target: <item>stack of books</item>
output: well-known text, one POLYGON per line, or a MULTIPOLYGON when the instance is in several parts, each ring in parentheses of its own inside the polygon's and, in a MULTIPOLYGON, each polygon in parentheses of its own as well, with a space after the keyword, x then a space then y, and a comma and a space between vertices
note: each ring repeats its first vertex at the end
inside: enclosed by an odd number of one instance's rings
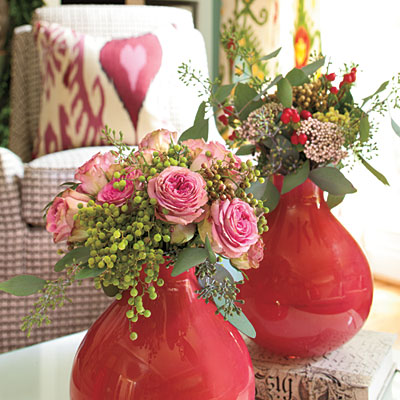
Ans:
POLYGON ((304 359, 277 356, 262 348, 249 339, 245 339, 252 359, 256 381, 256 400, 377 400, 384 400, 391 399, 389 387, 395 373, 396 367, 393 357, 393 345, 397 336, 393 334, 363 330, 359 332, 354 338, 338 349, 324 356, 304 359))

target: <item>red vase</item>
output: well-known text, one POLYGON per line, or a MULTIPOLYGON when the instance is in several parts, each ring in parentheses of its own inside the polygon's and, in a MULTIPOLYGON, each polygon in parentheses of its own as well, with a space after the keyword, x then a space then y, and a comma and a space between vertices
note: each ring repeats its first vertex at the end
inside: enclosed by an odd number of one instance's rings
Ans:
POLYGON ((161 267, 160 274, 165 279, 165 285, 157 290, 158 298, 154 301, 144 302, 144 307, 151 310, 152 314, 150 318, 141 318, 133 326, 139 336, 135 342, 129 338, 129 322, 124 314, 131 308, 127 303, 129 293, 125 293, 122 300, 113 302, 88 331, 76 354, 71 377, 70 392, 71 400, 236 400, 254 400, 255 394, 254 375, 250 358, 244 342, 237 330, 219 315, 215 315, 216 306, 198 299, 195 291, 199 286, 192 270, 174 278, 170 276, 170 270, 161 267))
MULTIPOLYGON (((263 237, 265 248, 264 258, 258 270, 245 271, 249 276, 249 280, 241 290, 241 295, 245 302, 243 310, 255 328, 257 335, 255 341, 262 346, 278 354, 303 357, 320 356, 342 345, 354 336, 361 328, 369 313, 372 301, 373 287, 371 274, 367 260, 357 243, 331 213, 323 197, 322 191, 311 181, 307 180, 301 185, 282 196, 276 209, 267 215, 269 230, 263 237)), ((275 177, 275 183, 279 189, 282 184, 282 177, 275 177)))

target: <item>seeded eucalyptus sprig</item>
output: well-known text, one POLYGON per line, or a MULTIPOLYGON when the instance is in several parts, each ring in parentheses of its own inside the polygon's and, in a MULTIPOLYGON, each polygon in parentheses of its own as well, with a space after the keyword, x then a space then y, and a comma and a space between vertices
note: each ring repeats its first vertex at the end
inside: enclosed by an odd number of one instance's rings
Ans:
POLYGON ((61 308, 67 302, 71 302, 71 299, 67 295, 66 290, 74 283, 75 279, 71 267, 65 277, 61 277, 55 280, 46 282, 42 290, 39 291, 40 296, 34 304, 34 307, 27 316, 23 317, 22 321, 21 330, 27 331, 27 336, 29 337, 33 328, 42 326, 44 324, 49 325, 51 322, 49 315, 49 311, 53 311, 57 308, 61 308))

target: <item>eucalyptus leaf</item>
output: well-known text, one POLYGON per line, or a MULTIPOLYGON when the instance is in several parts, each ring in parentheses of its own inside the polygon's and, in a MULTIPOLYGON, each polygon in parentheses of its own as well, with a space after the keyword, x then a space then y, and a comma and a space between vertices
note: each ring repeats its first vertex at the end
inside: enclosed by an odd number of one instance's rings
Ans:
POLYGON ((209 127, 208 122, 208 118, 207 120, 203 120, 199 122, 195 122, 194 125, 183 132, 179 139, 179 143, 180 142, 191 139, 199 139, 203 138, 206 142, 208 139, 208 129, 209 127))
POLYGON ((335 207, 341 203, 344 200, 345 196, 346 195, 333 195, 329 193, 328 195, 327 202, 328 207, 331 209, 335 207))
POLYGON ((309 160, 306 160, 301 167, 297 169, 295 173, 289 174, 284 177, 283 182, 281 193, 282 194, 284 194, 290 191, 299 185, 305 182, 309 175, 310 171, 310 169, 309 160))
MULTIPOLYGON (((256 338, 256 332, 254 328, 242 311, 239 315, 235 314, 231 316, 229 315, 226 316, 227 320, 242 333, 252 338, 256 338)), ((213 299, 215 303, 218 308, 222 307, 225 304, 224 299, 219 299, 215 297, 213 297, 213 299)), ((221 314, 225 317, 225 313, 221 310, 221 314)))
POLYGON ((214 95, 215 99, 220 103, 223 103, 226 98, 230 95, 232 91, 235 86, 235 84, 230 84, 226 85, 223 85, 218 88, 214 95))
POLYGON ((361 142, 365 142, 368 140, 369 136, 370 128, 370 124, 368 118, 368 116, 364 114, 361 119, 360 122, 360 138, 361 142))
POLYGON ((363 101, 361 108, 370 100, 375 96, 386 89, 389 83, 389 81, 384 81, 380 86, 372 95, 365 97, 367 98, 362 99, 363 101))
POLYGON ((261 57, 258 61, 266 61, 276 57, 278 55, 282 48, 281 47, 276 50, 265 56, 261 57))
POLYGON ((279 203, 280 195, 279 191, 273 183, 269 179, 265 179, 264 183, 256 182, 252 183, 251 187, 246 190, 247 193, 252 193, 255 198, 259 200, 263 200, 265 206, 269 208, 270 211, 273 211, 279 203))
POLYGON ((204 119, 205 117, 205 113, 206 103, 202 102, 199 107, 195 118, 193 126, 184 131, 179 138, 179 142, 181 142, 190 139, 204 139, 206 142, 208 139, 208 134, 209 126, 208 119, 204 119))
POLYGON ((204 101, 201 103, 200 104, 195 117, 195 124, 197 121, 197 123, 203 120, 204 120, 205 116, 206 103, 204 101))
POLYGON ((256 90, 248 85, 249 84, 239 83, 236 88, 235 93, 234 103, 236 111, 239 113, 239 117, 242 121, 246 120, 249 114, 256 109, 262 106, 263 102, 260 100, 254 100, 257 98, 258 94, 256 90))
POLYGON ((391 124, 392 128, 396 134, 400 137, 400 127, 393 119, 392 117, 391 119, 391 124))
POLYGON ((292 86, 300 86, 304 84, 309 82, 309 79, 305 72, 302 69, 294 68, 286 75, 286 77, 289 81, 292 86))
POLYGON ((100 274, 106 270, 106 268, 102 268, 100 269, 96 267, 92 268, 89 268, 89 266, 86 266, 80 270, 75 276, 75 277, 77 280, 81 280, 85 279, 99 276, 100 274))
POLYGON ((75 264, 85 264, 88 260, 90 256, 90 252, 89 248, 83 246, 74 249, 70 251, 61 258, 55 265, 54 269, 56 272, 60 272, 66 268, 66 266, 67 266, 75 264))
POLYGON ((364 159, 360 156, 358 156, 363 165, 367 168, 367 170, 371 172, 376 178, 384 184, 389 186, 389 183, 385 176, 374 168, 364 159))
POLYGON ((280 101, 285 108, 290 108, 292 105, 292 87, 288 79, 286 78, 281 78, 277 84, 277 96, 280 101))
POLYGON ((179 254, 175 262, 171 276, 175 277, 176 276, 205 261, 208 257, 208 251, 204 248, 184 248, 179 254))
POLYGON ((349 180, 347 180, 340 170, 334 167, 321 167, 312 170, 309 175, 310 179, 318 186, 323 190, 334 195, 344 195, 349 193, 353 193, 357 191, 354 187, 349 180))
POLYGON ((303 67, 302 68, 303 72, 308 76, 309 76, 313 74, 320 68, 324 65, 325 61, 325 57, 323 57, 303 67))
POLYGON ((215 264, 217 260, 217 258, 213 250, 212 249, 211 244, 209 239, 208 234, 206 234, 205 241, 205 247, 208 253, 208 257, 209 261, 213 264, 215 264))
POLYGON ((32 275, 20 275, 12 278, 6 281, 0 283, 0 290, 11 294, 17 296, 28 296, 36 293, 44 287, 47 281, 32 275))
POLYGON ((252 154, 255 151, 256 147, 255 145, 249 144, 247 145, 242 145, 238 150, 236 153, 237 156, 240 156, 252 154))

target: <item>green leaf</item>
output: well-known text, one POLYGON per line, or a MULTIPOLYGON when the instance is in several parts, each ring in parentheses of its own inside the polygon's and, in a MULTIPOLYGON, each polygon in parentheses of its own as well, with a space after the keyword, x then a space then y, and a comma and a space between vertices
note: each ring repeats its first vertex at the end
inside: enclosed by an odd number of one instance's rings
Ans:
POLYGON ((234 102, 235 108, 239 113, 239 117, 242 121, 246 120, 249 114, 256 109, 262 106, 263 102, 260 100, 254 100, 258 97, 258 92, 247 84, 239 83, 236 88, 234 102))
POLYGON ((255 145, 249 144, 247 145, 242 145, 235 154, 238 156, 248 155, 253 153, 255 151, 256 147, 255 145))
POLYGON ((54 269, 56 272, 60 272, 65 269, 65 267, 70 265, 77 264, 83 264, 87 262, 90 256, 90 252, 89 248, 82 246, 84 247, 79 247, 74 249, 70 251, 61 258, 55 265, 54 269))
POLYGON ((100 269, 96 267, 92 268, 89 268, 89 266, 86 266, 78 272, 75 276, 75 277, 77 280, 81 280, 89 278, 98 276, 107 269, 105 268, 100 269))
POLYGON ((392 128, 396 134, 400 137, 400 127, 393 119, 392 117, 391 119, 391 124, 392 128))
POLYGON ((266 61, 276 57, 278 55, 282 48, 281 47, 276 50, 265 56, 261 57, 258 61, 266 61))
POLYGON ((328 195, 327 202, 328 207, 331 209, 338 205, 342 202, 345 197, 345 195, 333 195, 329 193, 328 195))
POLYGON ((286 75, 286 77, 289 81, 292 86, 300 86, 304 84, 309 82, 309 78, 308 77, 302 69, 294 68, 286 75))
POLYGON ((369 136, 370 128, 370 124, 368 118, 369 117, 365 114, 364 114, 361 119, 360 122, 360 138, 361 142, 365 142, 368 140, 369 136))
POLYGON ((362 99, 363 101, 361 108, 371 99, 376 95, 385 90, 387 87, 389 83, 389 81, 384 81, 380 86, 372 95, 368 96, 367 97, 362 99))
POLYGON ((175 277, 176 276, 205 261, 208 257, 208 251, 204 248, 184 248, 179 254, 175 262, 171 276, 175 277))
POLYGON ((356 192, 356 190, 349 180, 347 180, 340 170, 334 167, 320 167, 312 170, 309 175, 310 179, 318 186, 323 190, 328 192, 334 195, 343 195, 356 192))
POLYGON ((190 139, 204 139, 206 142, 208 139, 208 129, 209 131, 208 119, 207 119, 194 124, 193 126, 189 128, 185 131, 182 134, 179 138, 179 142, 181 142, 190 139))
POLYGON ((325 61, 325 57, 324 57, 320 59, 303 67, 302 66, 302 71, 308 76, 312 75, 313 74, 320 68, 324 65, 325 61))
POLYGON ((203 101, 199 106, 194 122, 193 126, 184 131, 179 138, 179 142, 181 142, 190 139, 204 139, 206 142, 208 139, 208 130, 209 128, 208 119, 204 119, 205 117, 205 113, 206 103, 203 101))
POLYGON ((367 169, 369 171, 380 181, 385 185, 388 185, 389 187, 389 183, 385 176, 374 168, 364 159, 360 156, 358 156, 362 163, 367 169))
POLYGON ((295 173, 289 174, 284 177, 283 184, 281 192, 281 194, 285 194, 304 182, 305 182, 309 175, 310 171, 309 159, 305 161, 301 167, 297 169, 295 173))
POLYGON ((218 88, 214 95, 215 99, 220 103, 223 103, 226 98, 231 94, 233 87, 234 89, 235 84, 230 84, 226 85, 223 85, 218 88))
POLYGON ((47 281, 32 275, 20 275, 12 278, 6 281, 0 283, 0 290, 17 296, 28 296, 38 292, 40 290, 45 286, 46 282, 47 281))
POLYGON ((277 96, 280 101, 285 108, 290 108, 292 105, 292 87, 288 79, 286 78, 281 78, 277 84, 277 96))
POLYGON ((251 187, 246 190, 247 193, 253 193, 253 195, 256 199, 264 201, 264 205, 269 208, 270 211, 274 210, 278 204, 280 198, 280 194, 278 190, 272 182, 267 178, 264 183, 256 182, 252 183, 251 187))
POLYGON ((208 234, 206 234, 205 241, 205 247, 208 253, 208 257, 209 261, 213 264, 215 264, 217 260, 217 258, 213 250, 212 249, 211 244, 209 239, 208 234))
MULTIPOLYGON (((239 315, 235 314, 231 316, 229 315, 226 316, 228 321, 241 332, 248 336, 252 338, 256 338, 256 332, 254 328, 242 311, 239 315)), ((213 297, 213 299, 215 303, 218 308, 222 307, 225 303, 224 299, 219 299, 215 297, 213 297)), ((221 314, 225 317, 225 313, 221 310, 221 314)))

